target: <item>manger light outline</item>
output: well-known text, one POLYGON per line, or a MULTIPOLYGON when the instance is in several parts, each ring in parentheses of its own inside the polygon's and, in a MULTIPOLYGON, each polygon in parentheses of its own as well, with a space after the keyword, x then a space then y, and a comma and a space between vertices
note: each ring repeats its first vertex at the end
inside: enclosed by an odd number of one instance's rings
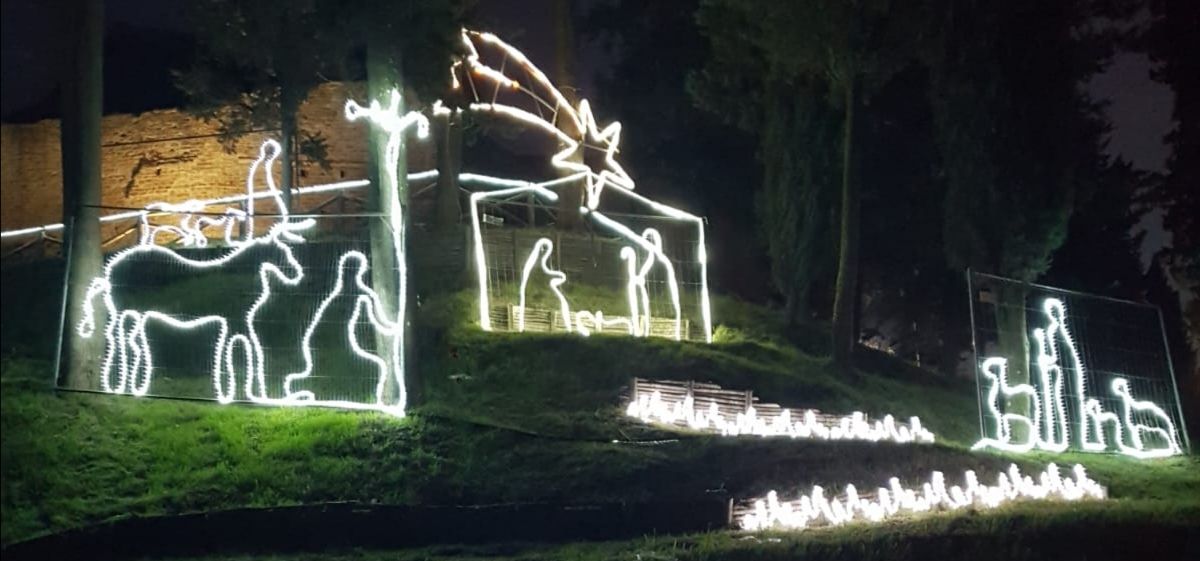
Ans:
POLYGON ((822 486, 813 486, 811 492, 789 501, 781 501, 776 491, 770 491, 765 497, 754 501, 753 508, 737 522, 742 529, 754 531, 781 528, 800 530, 819 522, 835 526, 858 520, 877 522, 904 514, 913 514, 937 510, 958 510, 964 508, 995 508, 1010 501, 1027 499, 1038 500, 1056 499, 1066 501, 1107 498, 1107 490, 1088 476, 1084 467, 1077 463, 1071 470, 1072 476, 1063 477, 1058 466, 1052 463, 1036 477, 1022 475, 1016 464, 1010 465, 1007 472, 999 474, 995 485, 980 484, 974 470, 964 472, 964 486, 954 485, 947 487, 943 473, 935 470, 928 481, 914 489, 904 487, 896 477, 889 478, 888 487, 879 487, 873 497, 860 495, 854 485, 847 485, 841 498, 828 498, 822 486))
MULTIPOLYGON (((486 256, 483 247, 479 202, 486 199, 503 198, 524 193, 531 193, 549 202, 557 202, 557 194, 547 188, 579 179, 582 173, 539 183, 465 173, 460 175, 460 182, 477 183, 494 190, 473 192, 470 197, 470 207, 475 261, 479 292, 479 312, 481 329, 491 331, 489 296, 487 292, 486 256)), ((640 236, 622 224, 611 219, 599 212, 580 207, 581 214, 594 218, 597 223, 632 242, 652 257, 650 262, 661 262, 666 272, 668 289, 675 314, 673 325, 674 339, 682 339, 682 308, 680 304, 679 291, 673 264, 662 250, 662 237, 655 229, 649 228, 640 236)), ((575 311, 575 332, 585 336, 613 325, 624 325, 630 334, 639 335, 635 300, 630 299, 632 321, 623 318, 605 319, 601 312, 575 311), (584 328, 590 322, 594 329, 584 328)), ((705 324, 706 342, 711 342, 711 315, 708 309, 707 283, 705 278, 702 287, 702 313, 705 324)), ((638 290, 638 279, 632 276, 628 282, 634 291, 638 290)), ((680 212, 669 217, 684 220, 686 213, 680 212)), ((569 308, 564 296, 560 300, 563 308, 569 308)), ((623 259, 630 259, 625 249, 632 248, 622 248, 623 259)), ((522 274, 522 288, 527 282, 527 275, 522 274)), ((706 278, 706 268, 702 263, 701 275, 706 278)), ((702 232, 702 221, 696 220, 702 232)))
POLYGON ((834 423, 826 423, 817 418, 817 412, 808 408, 794 418, 790 409, 784 408, 774 420, 759 416, 756 408, 750 405, 746 410, 731 417, 722 413, 714 400, 706 409, 696 409, 694 397, 690 393, 681 400, 666 401, 658 390, 648 393, 640 392, 626 405, 625 414, 646 423, 673 425, 683 422, 692 430, 716 432, 724 436, 787 437, 792 439, 851 440, 874 442, 887 441, 902 443, 933 443, 937 437, 925 428, 917 416, 911 417, 907 425, 898 423, 892 415, 885 415, 882 419, 871 422, 864 413, 856 411, 848 415, 840 416, 834 423))
MULTIPOLYGON (((1140 459, 1164 457, 1182 453, 1178 431, 1170 416, 1156 403, 1136 400, 1130 393, 1128 379, 1115 375, 1110 384, 1111 393, 1121 401, 1123 411, 1121 416, 1105 411, 1099 400, 1086 394, 1084 366, 1067 323, 1066 307, 1060 298, 1048 297, 1042 303, 1042 309, 1047 321, 1047 327, 1034 329, 1033 334, 1038 349, 1037 364, 1040 374, 1042 415, 1037 412, 1037 395, 1029 396, 1034 403, 1033 425, 1041 424, 1041 430, 1032 431, 1031 443, 1011 443, 1011 432, 1006 430, 1005 419, 1008 415, 1001 412, 993 396, 998 392, 1026 393, 1030 387, 1025 384, 1018 385, 1019 390, 1007 387, 1005 376, 986 376, 990 381, 988 411, 997 428, 997 438, 982 437, 972 449, 993 448, 1011 452, 1025 452, 1034 447, 1056 453, 1069 449, 1070 421, 1067 417, 1063 385, 1062 353, 1055 340, 1061 336, 1073 367, 1078 403, 1075 424, 1083 451, 1098 452, 1110 450, 1103 426, 1113 426, 1116 452, 1140 459), (1144 431, 1154 433, 1166 441, 1166 446, 1148 449, 1141 436, 1144 431), (1136 411, 1153 417, 1167 428, 1141 424, 1133 417, 1136 411)), ((989 367, 1006 362, 1004 358, 990 357, 983 361, 982 372, 989 372, 989 367)))

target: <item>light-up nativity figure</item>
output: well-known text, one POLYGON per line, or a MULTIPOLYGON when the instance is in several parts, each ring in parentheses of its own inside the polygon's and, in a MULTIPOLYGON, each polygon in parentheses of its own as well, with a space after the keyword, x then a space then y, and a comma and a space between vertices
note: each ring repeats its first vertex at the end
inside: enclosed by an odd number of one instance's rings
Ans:
MULTIPOLYGON (((618 161, 622 128, 615 122, 600 127, 587 99, 573 102, 518 50, 491 34, 464 30, 462 34, 463 56, 450 67, 452 85, 466 102, 462 106, 481 122, 498 121, 514 125, 556 146, 544 154, 556 178, 500 178, 465 172, 458 177, 461 184, 473 191, 469 197, 474 262, 479 290, 478 322, 484 330, 559 331, 582 334, 607 333, 711 341, 712 329, 708 290, 704 219, 637 194, 634 181, 618 161), (579 226, 563 228, 564 222, 579 226)), ((434 111, 451 111, 439 104, 434 111)))
MULTIPOLYGON (((179 380, 159 380, 162 359, 195 351, 187 370, 203 359, 211 374, 212 397, 223 404, 238 400, 285 406, 321 406, 375 410, 403 416, 406 403, 402 359, 404 302, 390 310, 369 283, 371 262, 367 254, 345 241, 313 243, 307 238, 318 234, 315 220, 290 217, 272 173, 281 147, 268 139, 249 171, 246 196, 150 205, 137 216, 141 231, 137 244, 109 256, 101 275, 91 281, 77 335, 88 338, 102 334, 106 343, 99 388, 105 392, 138 395, 174 393, 154 386, 179 380), (350 388, 338 376, 355 372, 360 387, 350 388), (272 200, 267 213, 255 212, 255 200, 272 200), (210 237, 222 240, 210 245, 210 237)), ((346 111, 351 120, 364 117, 387 132, 394 141, 404 134, 428 135, 428 119, 419 113, 394 114, 398 94, 387 108, 374 101, 368 109, 350 102, 346 111)), ((390 216, 389 230, 402 232, 402 216, 390 216)), ((344 185, 316 186, 310 190, 362 187, 362 181, 344 185)), ((403 287, 404 266, 396 271, 403 287)), ((388 177, 394 195, 396 177, 388 177)))
POLYGON ((1062 300, 1053 297, 1042 300, 1042 311, 1047 325, 1032 330, 1036 351, 1037 387, 1030 384, 1009 384, 1006 376, 1008 358, 990 357, 981 362, 980 381, 986 392, 984 412, 988 432, 973 447, 1019 452, 1037 449, 1053 452, 1065 452, 1074 442, 1081 451, 1103 452, 1110 451, 1140 458, 1164 457, 1182 453, 1179 434, 1175 423, 1159 404, 1137 399, 1133 396, 1129 378, 1121 373, 1108 373, 1108 384, 1089 384, 1095 374, 1088 371, 1082 360, 1070 328, 1066 307, 1062 300), (1021 397, 1025 408, 1020 411, 1006 411, 1012 397, 1021 397), (1107 411, 1100 399, 1117 406, 1117 411, 1107 411))

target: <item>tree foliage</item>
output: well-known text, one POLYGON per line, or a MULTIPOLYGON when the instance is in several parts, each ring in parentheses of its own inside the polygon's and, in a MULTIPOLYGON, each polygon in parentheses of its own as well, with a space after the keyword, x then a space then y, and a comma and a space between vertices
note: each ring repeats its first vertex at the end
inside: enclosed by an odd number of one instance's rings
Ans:
POLYGON ((970 268, 1030 281, 1048 270, 1054 251, 1063 243, 1075 200, 1091 188, 1104 164, 1100 151, 1105 125, 1098 106, 1081 91, 1080 84, 1100 69, 1112 47, 1107 37, 1088 31, 1087 19, 1095 15, 1085 0, 1069 2, 947 0, 943 12, 941 44, 932 55, 932 98, 941 163, 947 186, 943 236, 948 264, 954 269, 970 268))
MULTIPOLYGON (((299 130, 297 116, 300 106, 313 88, 325 80, 324 74, 336 67, 342 52, 330 26, 327 6, 318 0, 300 0, 283 8, 274 4, 249 0, 202 0, 189 5, 189 16, 197 32, 197 53, 192 67, 176 74, 177 84, 189 100, 191 112, 218 124, 219 136, 227 150, 233 151, 238 139, 251 131, 278 130, 283 149, 282 184, 290 188, 295 185, 296 155, 300 152, 325 166, 325 142, 318 132, 303 133, 299 130)), ((284 189, 285 200, 290 206, 290 190, 284 189)))
POLYGON ((769 244, 778 283, 791 282, 803 266, 803 252, 794 249, 805 230, 773 227, 816 215, 804 207, 819 203, 821 196, 782 196, 792 190, 805 188, 804 175, 823 176, 819 162, 828 157, 828 143, 808 144, 809 153, 781 159, 790 150, 804 151, 806 144, 793 142, 796 137, 769 130, 795 118, 795 126, 812 125, 822 103, 841 113, 839 216, 837 222, 837 274, 833 311, 833 359, 840 366, 847 367, 858 335, 855 328, 859 253, 859 180, 857 166, 856 110, 916 57, 923 36, 924 4, 883 0, 812 0, 801 2, 738 2, 730 0, 713 0, 702 4, 696 18, 713 45, 712 64, 697 76, 695 90, 702 106, 719 111, 731 97, 750 107, 730 116, 742 125, 760 130, 767 196, 764 222, 777 242, 769 244), (777 100, 791 96, 810 96, 814 100, 789 109, 780 107, 777 100), (805 169, 799 174, 789 171, 788 158, 805 169))

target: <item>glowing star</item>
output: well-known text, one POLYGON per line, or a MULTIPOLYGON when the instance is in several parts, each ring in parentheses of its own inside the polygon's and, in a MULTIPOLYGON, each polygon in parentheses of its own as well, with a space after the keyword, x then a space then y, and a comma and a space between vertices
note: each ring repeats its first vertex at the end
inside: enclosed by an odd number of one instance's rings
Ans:
POLYGON ((490 178, 465 173, 460 175, 461 183, 479 182, 489 189, 500 187, 517 189, 500 195, 493 191, 482 197, 472 196, 472 214, 475 237, 476 268, 480 286, 480 326, 491 331, 490 310, 487 293, 486 263, 476 203, 489 198, 500 198, 520 192, 532 193, 532 184, 542 189, 583 180, 586 188, 586 200, 581 210, 593 223, 623 238, 631 247, 620 250, 627 267, 628 317, 604 317, 604 311, 575 311, 574 330, 581 335, 621 327, 630 335, 645 336, 650 332, 649 299, 645 284, 649 267, 659 266, 668 277, 666 282, 674 315, 671 336, 678 340, 683 338, 681 306, 674 262, 664 254, 662 236, 657 232, 640 236, 618 221, 609 219, 599 208, 604 187, 617 186, 616 191, 666 217, 695 224, 698 240, 695 254, 700 268, 700 311, 705 342, 711 342, 712 329, 707 280, 707 262, 703 219, 634 194, 634 181, 616 160, 622 129, 616 122, 600 128, 586 99, 576 108, 524 54, 494 35, 464 29, 461 34, 465 55, 450 66, 453 88, 469 95, 468 111, 494 115, 538 130, 554 138, 563 148, 549 157, 552 165, 567 175, 557 180, 538 183, 510 179, 490 178), (598 150, 604 153, 603 163, 589 162, 587 150, 598 150), (636 266, 637 255, 635 247, 649 256, 641 266, 636 266), (497 62, 490 64, 482 59, 485 50, 497 62))
POLYGON ((919 417, 910 418, 908 425, 898 424, 890 414, 872 423, 861 411, 829 420, 820 420, 814 410, 805 410, 794 415, 790 409, 784 409, 774 417, 761 416, 755 407, 750 406, 744 412, 731 416, 722 413, 715 401, 711 401, 708 407, 697 409, 692 395, 688 394, 683 399, 670 402, 663 399, 661 393, 656 390, 648 393, 640 392, 626 407, 626 415, 648 423, 683 426, 693 430, 729 436, 786 437, 794 439, 880 441, 933 443, 936 436, 923 427, 919 417))
POLYGON ((564 169, 580 171, 586 173, 587 205, 590 210, 599 207, 600 195, 607 184, 630 190, 634 189, 634 182, 616 160, 615 156, 620 139, 621 125, 615 121, 600 131, 598 128, 587 100, 582 100, 578 112, 584 137, 578 141, 573 141, 564 149, 552 158, 552 164, 564 169), (586 149, 594 149, 592 143, 603 148, 605 155, 605 168, 597 173, 593 167, 587 164, 586 149))
POLYGON ((975 473, 969 469, 964 475, 964 485, 946 486, 944 474, 934 471, 929 481, 914 489, 905 488, 895 476, 889 480, 887 487, 880 487, 872 495, 860 495, 854 485, 847 485, 841 498, 827 497, 822 487, 814 485, 810 493, 789 501, 780 500, 776 491, 769 492, 764 498, 753 500, 750 508, 742 510, 737 522, 742 529, 754 531, 777 529, 799 530, 818 525, 836 526, 858 520, 876 522, 902 515, 941 510, 957 510, 965 508, 994 508, 1014 500, 1056 500, 1071 501, 1106 498, 1106 489, 1087 475, 1083 466, 1076 464, 1071 471, 1073 476, 1063 477, 1057 465, 1051 464, 1035 478, 1023 475, 1014 463, 1006 473, 999 474, 995 485, 980 484, 975 473))
POLYGON ((471 31, 463 29, 462 40, 468 55, 451 66, 451 74, 457 90, 459 82, 456 69, 465 68, 474 98, 469 108, 475 111, 502 115, 536 127, 555 136, 565 147, 551 157, 551 165, 568 172, 574 171, 582 174, 586 184, 587 196, 586 204, 589 209, 597 209, 604 187, 611 185, 628 190, 634 189, 635 183, 616 160, 621 131, 620 122, 613 122, 601 129, 596 122, 589 101, 581 100, 577 110, 571 106, 567 99, 523 53, 491 34, 471 31), (482 92, 473 85, 476 77, 497 87, 520 92, 538 114, 512 105, 496 103, 494 94, 491 101, 485 102, 480 99, 482 92), (492 46, 504 54, 502 68, 497 69, 482 62, 478 47, 492 46), (589 165, 586 151, 590 149, 603 151, 605 156, 602 169, 589 165), (530 86, 526 87, 504 72, 510 63, 524 73, 530 86), (578 134, 574 137, 563 131, 562 122, 569 123, 567 129, 578 134), (549 120, 542 116, 542 112, 549 112, 551 116, 549 120))
POLYGON ((1114 377, 1110 384, 1113 397, 1121 402, 1122 416, 1105 410, 1100 401, 1088 393, 1085 368, 1068 325, 1065 304, 1057 298, 1047 298, 1041 305, 1048 327, 1034 329, 1032 333, 1036 344, 1040 389, 1024 383, 1009 387, 1006 378, 1006 359, 995 357, 984 359, 980 372, 988 381, 988 414, 997 428, 997 438, 983 437, 973 448, 993 448, 1013 452, 1023 452, 1036 448, 1052 452, 1063 452, 1069 448, 1071 426, 1075 428, 1080 448, 1085 451, 1100 452, 1114 449, 1121 454, 1139 458, 1163 457, 1182 453, 1178 431, 1170 416, 1158 404, 1134 399, 1126 378, 1114 377), (1001 393, 1004 397, 1025 396, 1031 404, 1032 416, 1002 412, 998 404, 1001 393), (1014 443, 1011 427, 1013 421, 1029 427, 1030 439, 1014 443), (1072 372, 1074 407, 1068 408, 1065 385, 1067 371, 1072 372), (1148 446, 1142 435, 1150 434, 1156 446, 1148 446), (1115 442, 1108 443, 1106 427, 1110 427, 1115 442), (1068 409, 1076 416, 1068 419, 1068 409))
MULTIPOLYGON (((629 307, 628 318, 613 316, 606 319, 602 310, 577 310, 574 320, 575 331, 584 335, 619 326, 633 336, 647 336, 650 330, 649 297, 645 284, 650 267, 657 266, 667 274, 666 284, 673 312, 672 337, 681 340, 684 336, 675 263, 662 250, 662 236, 654 229, 640 236, 623 224, 607 217, 599 210, 601 194, 607 186, 616 186, 618 192, 666 217, 696 224, 698 238, 696 253, 701 272, 700 308, 705 342, 712 342, 712 315, 709 310, 707 256, 704 246, 704 219, 633 194, 634 181, 616 159, 622 129, 617 121, 601 128, 596 122, 591 105, 584 99, 575 107, 523 53, 491 34, 463 29, 461 37, 465 55, 449 67, 453 86, 471 97, 466 109, 475 113, 496 115, 546 133, 564 147, 550 157, 551 165, 567 174, 562 179, 537 183, 466 174, 459 176, 463 184, 478 180, 488 188, 507 187, 532 192, 529 186, 549 187, 583 180, 587 196, 579 211, 593 223, 623 238, 631 247, 621 248, 620 257, 626 264, 626 299, 629 307), (604 162, 588 163, 587 150, 604 151, 604 162), (638 267, 636 248, 647 254, 647 259, 638 267), (482 55, 486 50, 496 62, 488 64, 482 55)), ((491 311, 487 295, 486 261, 480 233, 479 214, 473 206, 484 198, 472 197, 475 240, 476 273, 480 283, 480 327, 491 331, 491 311)), ((490 192, 485 198, 504 197, 490 192)), ((564 325, 572 324, 569 317, 564 325)))

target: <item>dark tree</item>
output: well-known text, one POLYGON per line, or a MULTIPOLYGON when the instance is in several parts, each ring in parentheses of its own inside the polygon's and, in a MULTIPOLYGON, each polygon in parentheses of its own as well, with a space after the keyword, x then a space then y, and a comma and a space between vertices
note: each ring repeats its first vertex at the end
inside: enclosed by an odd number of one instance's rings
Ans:
MULTIPOLYGON (((365 53, 365 71, 367 82, 367 101, 377 100, 386 107, 394 90, 402 94, 399 112, 412 110, 424 93, 429 98, 439 97, 448 87, 451 55, 459 36, 461 13, 456 2, 450 0, 418 1, 361 0, 337 10, 339 37, 349 51, 365 53)), ((368 137, 370 165, 369 176, 375 188, 371 190, 368 202, 369 210, 382 213, 388 220, 377 219, 370 221, 372 283, 386 309, 397 311, 398 320, 411 327, 411 302, 415 301, 414 283, 406 282, 405 264, 397 258, 407 250, 410 209, 407 176, 406 137, 401 137, 396 170, 388 170, 386 152, 388 135, 378 127, 370 126, 368 137), (389 180, 389 171, 396 173, 396 185, 389 180)), ((415 344, 411 344, 412 330, 405 328, 406 387, 410 389, 409 403, 415 402, 420 385, 415 366, 415 344)), ((398 386, 390 383, 385 389, 386 398, 390 400, 398 393, 398 386)))
POLYGON ((233 150, 237 139, 249 132, 278 129, 282 148, 281 183, 285 205, 291 206, 291 188, 296 187, 296 156, 301 152, 323 162, 324 144, 319 134, 302 135, 298 125, 298 111, 311 90, 325 80, 324 76, 341 58, 343 44, 332 36, 329 12, 332 8, 317 0, 303 0, 283 6, 254 0, 201 0, 190 5, 189 14, 197 33, 198 49, 193 66, 177 75, 177 85, 188 98, 190 111, 207 120, 215 121, 227 149, 233 150))
MULTIPOLYGON (((941 44, 931 53, 932 99, 936 135, 946 187, 943 241, 948 264, 955 270, 973 269, 1027 281, 1035 280, 1049 269, 1054 252, 1065 242, 1072 212, 1080 198, 1091 192, 1106 161, 1100 155, 1105 127, 1099 105, 1089 99, 1079 86, 1108 62, 1114 45, 1110 35, 1094 33, 1087 23, 1098 14, 1089 0, 1067 2, 946 0, 942 3, 941 44)), ((1029 347, 1024 306, 1000 306, 997 311, 1000 353, 1010 358, 1008 374, 1013 384, 1029 381, 1029 347)), ((1023 303, 1024 290, 1017 288, 999 296, 1001 302, 1023 303)))
MULTIPOLYGON (((860 190, 857 172, 858 145, 857 112, 894 74, 916 59, 925 19, 922 3, 896 3, 889 0, 815 0, 800 2, 740 2, 729 0, 703 2, 697 16, 704 33, 712 40, 714 65, 700 74, 700 100, 713 109, 720 107, 706 91, 724 92, 727 98, 749 92, 740 103, 756 105, 764 122, 777 118, 770 104, 777 90, 787 96, 808 95, 821 97, 841 115, 839 153, 840 182, 836 276, 833 312, 832 343, 833 365, 849 373, 856 340, 855 314, 858 295, 860 190)), ((787 258, 782 252, 771 257, 787 258)))
POLYGON ((74 327, 82 320, 86 293, 91 280, 101 274, 103 263, 99 217, 101 200, 101 141, 103 45, 103 0, 67 0, 62 2, 66 50, 61 81, 62 117, 60 128, 63 180, 63 222, 67 227, 64 238, 67 267, 66 312, 63 337, 65 344, 61 352, 60 382, 67 387, 82 389, 93 387, 88 381, 99 371, 98 365, 104 351, 99 346, 103 339, 97 336, 86 339, 74 336, 74 327))
POLYGON ((708 58, 708 42, 697 29, 694 14, 698 1, 664 3, 624 0, 595 6, 578 26, 613 58, 611 73, 597 78, 597 91, 581 93, 595 100, 596 106, 622 123, 621 160, 635 180, 639 192, 708 218, 706 239, 713 266, 709 269, 710 281, 724 290, 752 299, 763 299, 767 278, 762 272, 766 260, 756 235, 757 225, 753 204, 758 170, 753 160, 753 139, 715 114, 695 107, 686 85, 688 74, 700 69, 708 58))
POLYGON ((1142 47, 1158 65, 1152 77, 1172 88, 1175 94, 1173 114, 1174 126, 1165 139, 1173 151, 1167 163, 1167 172, 1156 181, 1149 193, 1148 201, 1164 211, 1163 226, 1172 237, 1164 262, 1174 282, 1185 296, 1184 315, 1188 327, 1190 344, 1195 354, 1200 358, 1200 298, 1194 296, 1200 293, 1200 176, 1200 56, 1200 3, 1187 0, 1150 0, 1149 4, 1154 20, 1141 40, 1142 47))

